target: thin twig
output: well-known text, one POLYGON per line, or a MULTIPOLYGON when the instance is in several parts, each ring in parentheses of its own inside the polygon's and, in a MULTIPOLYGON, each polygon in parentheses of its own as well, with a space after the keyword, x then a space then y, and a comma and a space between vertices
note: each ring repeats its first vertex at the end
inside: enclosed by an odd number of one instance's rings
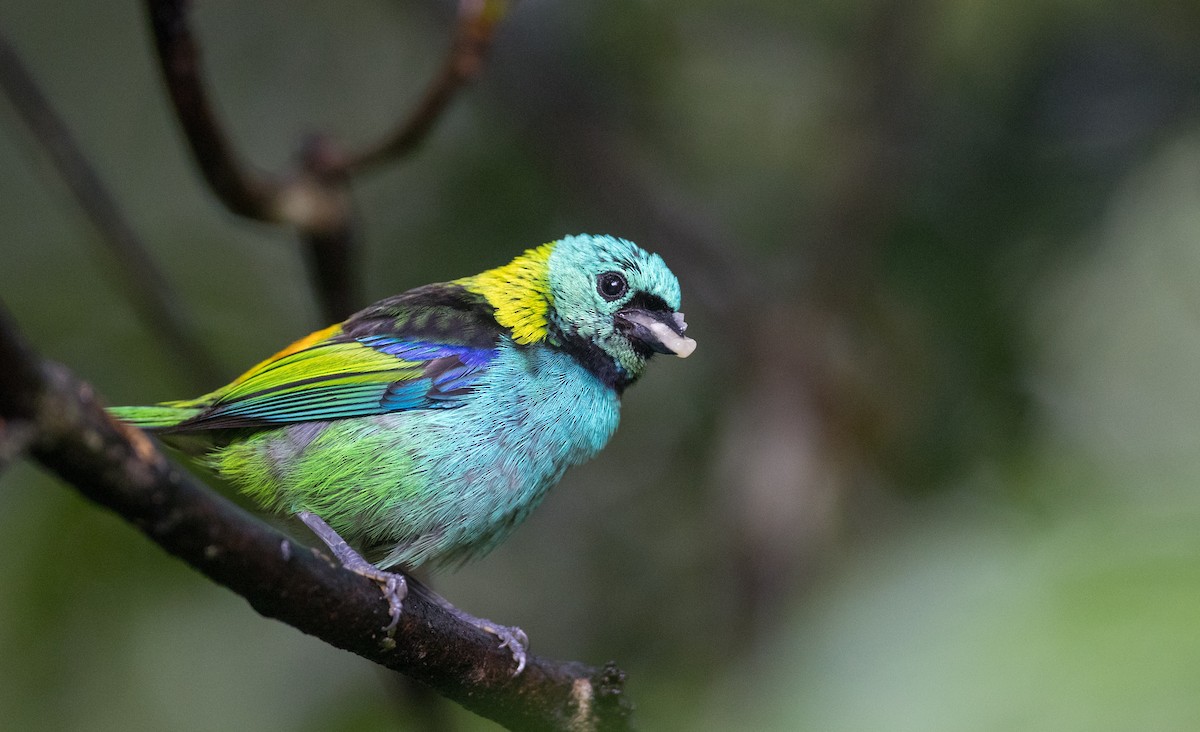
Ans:
POLYGON ((296 227, 307 246, 310 276, 327 322, 343 320, 359 305, 358 280, 352 272, 356 239, 346 198, 344 177, 322 165, 330 156, 330 142, 320 137, 302 155, 302 170, 289 176, 270 177, 241 160, 231 145, 213 108, 203 80, 198 48, 189 25, 189 0, 147 0, 147 6, 166 87, 196 163, 213 193, 230 212, 253 220, 296 227))
POLYGON ((208 389, 219 380, 219 370, 197 333, 197 328, 134 230, 67 128, 7 40, 0 35, 0 86, 34 138, 46 152, 72 194, 101 235, 101 240, 118 264, 113 268, 122 289, 143 321, 164 340, 176 364, 198 386, 208 389))
POLYGON ((348 155, 329 136, 317 135, 306 143, 301 152, 299 170, 273 178, 250 167, 235 153, 212 106, 203 79, 198 48, 189 25, 189 0, 146 0, 166 86, 192 152, 211 190, 231 212, 259 221, 295 226, 307 247, 310 274, 327 320, 341 320, 360 304, 355 266, 357 237, 346 188, 351 175, 409 155, 427 135, 456 92, 479 73, 496 25, 508 10, 511 0, 464 0, 460 2, 454 38, 444 64, 411 114, 378 144, 348 155))
POLYGON ((506 15, 511 4, 510 0, 460 0, 455 32, 447 58, 415 109, 390 135, 378 144, 348 157, 342 165, 347 173, 358 172, 405 156, 413 151, 423 140, 460 88, 476 78, 481 70, 498 22, 506 15))
POLYGON ((599 668, 531 656, 523 674, 513 677, 512 657, 493 638, 456 618, 418 592, 408 595, 394 641, 381 631, 388 620, 387 605, 374 583, 347 571, 315 551, 304 548, 200 484, 169 462, 143 432, 107 418, 94 391, 60 366, 39 361, 27 347, 4 310, 0 311, 0 419, 31 423, 37 432, 29 452, 35 459, 93 501, 119 514, 167 551, 247 599, 256 611, 419 681, 478 714, 518 730, 624 730, 630 728, 631 706, 623 694, 624 675, 612 666, 599 668))
POLYGON ((276 205, 280 184, 251 169, 237 157, 213 111, 202 79, 199 54, 188 20, 190 0, 149 0, 147 4, 156 43, 156 47, 169 94, 195 159, 210 188, 231 212, 256 220, 280 222, 276 205))

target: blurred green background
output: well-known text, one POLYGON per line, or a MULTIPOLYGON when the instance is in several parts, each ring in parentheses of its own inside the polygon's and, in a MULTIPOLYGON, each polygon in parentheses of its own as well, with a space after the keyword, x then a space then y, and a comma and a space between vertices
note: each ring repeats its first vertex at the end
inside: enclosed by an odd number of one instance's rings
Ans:
MULTIPOLYGON (((661 361, 626 395, 623 427, 602 457, 573 472, 505 547, 437 584, 459 606, 528 630, 535 653, 622 666, 644 730, 1200 730, 1200 230, 1200 3, 1049 1, 671 2, 526 0, 505 21, 483 79, 459 97, 416 156, 354 182, 369 299, 499 265, 523 248, 578 231, 618 233, 661 252, 681 277, 695 357, 661 361)), ((374 666, 256 615, 243 601, 161 552, 132 528, 26 463, 0 474, 0 727, 17 730, 417 730, 431 725, 374 666)), ((322 324, 292 233, 234 219, 203 188, 167 106, 140 3, 0 0, 0 29, 14 44, 166 271, 227 377, 322 324)), ((323 130, 350 144, 372 142, 412 105, 445 51, 454 9, 449 2, 197 2, 196 24, 214 94, 237 147, 258 167, 285 170, 305 134, 323 130)), ((11 107, 0 100, 0 296, 37 347, 94 384, 110 403, 148 403, 201 391, 134 314, 95 232, 11 107)), ((443 720, 453 730, 495 726, 452 708, 443 720)))

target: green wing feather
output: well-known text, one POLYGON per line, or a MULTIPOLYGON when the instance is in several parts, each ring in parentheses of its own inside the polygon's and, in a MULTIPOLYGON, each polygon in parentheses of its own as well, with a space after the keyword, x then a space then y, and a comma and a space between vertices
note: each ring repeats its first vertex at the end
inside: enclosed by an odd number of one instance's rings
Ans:
POLYGON ((119 407, 109 410, 114 416, 147 429, 170 432, 276 426, 289 423, 370 415, 419 408, 444 408, 456 406, 471 393, 471 386, 496 354, 495 345, 501 331, 479 298, 454 285, 427 286, 378 303, 342 323, 311 334, 261 362, 227 386, 193 400, 169 402, 149 407, 119 407))
POLYGON ((355 341, 325 341, 260 365, 229 386, 213 394, 214 399, 202 413, 180 424, 179 429, 244 427, 356 416, 383 412, 387 394, 401 385, 425 392, 433 385, 423 378, 426 363, 405 360, 355 341))

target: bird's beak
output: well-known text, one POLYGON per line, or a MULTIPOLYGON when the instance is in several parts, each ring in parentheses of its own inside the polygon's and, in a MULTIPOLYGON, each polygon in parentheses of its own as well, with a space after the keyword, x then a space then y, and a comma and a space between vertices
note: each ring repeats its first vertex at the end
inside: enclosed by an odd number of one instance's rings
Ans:
POLYGON ((683 313, 632 308, 627 308, 616 313, 616 319, 626 326, 630 337, 643 343, 654 351, 659 353, 675 355, 681 358, 686 358, 695 350, 696 344, 695 340, 683 335, 687 327, 683 313))

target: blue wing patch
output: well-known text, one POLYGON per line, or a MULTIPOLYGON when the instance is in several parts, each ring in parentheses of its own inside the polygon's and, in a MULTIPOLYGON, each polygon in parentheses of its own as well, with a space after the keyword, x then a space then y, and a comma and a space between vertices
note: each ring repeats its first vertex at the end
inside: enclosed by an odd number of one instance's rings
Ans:
POLYGON ((361 343, 377 351, 391 355, 408 362, 425 362, 420 378, 410 381, 396 381, 391 384, 381 400, 386 412, 419 408, 440 408, 456 406, 461 399, 472 391, 473 386, 485 368, 497 355, 497 349, 481 349, 458 345, 440 344, 421 341, 407 341, 388 336, 377 335, 356 339, 361 343))

